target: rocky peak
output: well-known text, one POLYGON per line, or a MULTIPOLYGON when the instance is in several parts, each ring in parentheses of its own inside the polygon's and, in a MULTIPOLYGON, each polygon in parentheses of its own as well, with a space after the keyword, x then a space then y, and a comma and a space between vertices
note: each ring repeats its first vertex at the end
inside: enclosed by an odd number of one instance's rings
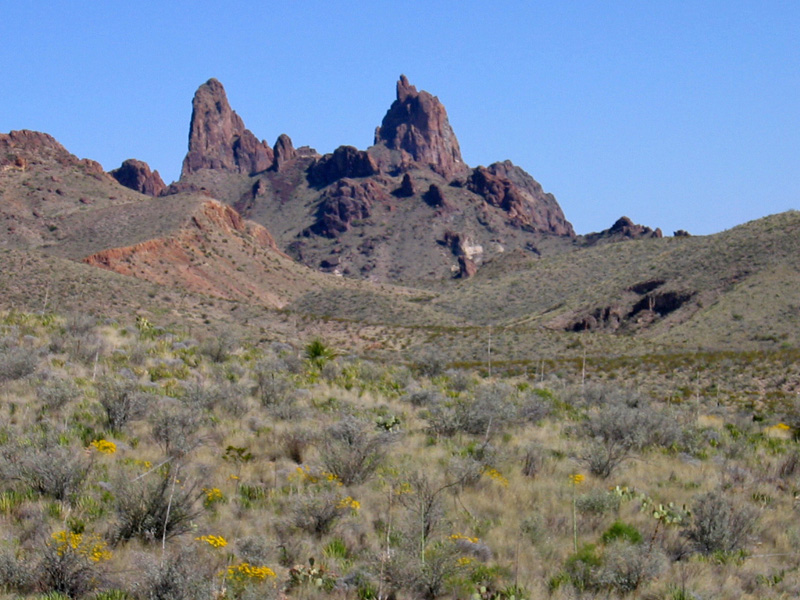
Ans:
POLYGON ((266 142, 258 140, 244 125, 243 120, 230 108, 224 88, 218 80, 212 78, 198 88, 192 103, 193 109, 190 126, 189 143, 189 150, 184 160, 182 171, 182 178, 201 169, 219 169, 248 174, 260 172, 270 168, 273 162, 273 150, 266 142))
POLYGON ((157 197, 163 194, 166 190, 166 186, 157 170, 151 172, 149 165, 145 162, 133 159, 126 159, 118 169, 113 170, 108 173, 122 185, 146 195, 157 197))
POLYGON ((445 108, 436 97, 425 91, 418 92, 405 76, 401 75, 396 87, 396 99, 385 116, 380 127, 376 129, 375 145, 381 144, 391 150, 397 150, 407 153, 413 161, 431 169, 448 180, 465 169, 458 142, 449 122, 445 108))
POLYGON ((286 134, 281 134, 278 138, 274 146, 273 152, 274 154, 274 169, 280 172, 287 163, 290 162, 296 158, 298 154, 293 145, 291 138, 286 134))

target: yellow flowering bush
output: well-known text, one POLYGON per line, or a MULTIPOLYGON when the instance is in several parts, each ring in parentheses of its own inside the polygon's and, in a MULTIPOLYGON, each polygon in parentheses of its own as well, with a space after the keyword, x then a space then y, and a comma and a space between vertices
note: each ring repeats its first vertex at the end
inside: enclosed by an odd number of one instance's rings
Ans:
POLYGON ((337 508, 344 509, 349 509, 353 512, 358 512, 360 508, 360 504, 361 503, 349 496, 347 496, 339 501, 337 504, 337 508))
POLYGON ((266 566, 260 566, 252 565, 247 562, 243 562, 236 565, 230 565, 227 569, 227 577, 229 581, 246 583, 253 582, 262 582, 267 580, 276 578, 275 572, 270 568, 266 566))
POLYGON ((491 467, 488 467, 483 470, 483 474, 504 487, 508 487, 509 482, 507 478, 501 473, 496 469, 491 467))
POLYGON ((215 487, 216 488, 203 488, 204 495, 203 503, 206 508, 210 508, 219 503, 224 503, 226 500, 224 493, 220 489, 215 487))
POLYGON ((579 473, 574 473, 569 476, 570 482, 574 485, 578 485, 584 482, 585 481, 585 477, 583 474, 579 473))
POLYGON ((106 454, 108 455, 116 453, 117 448, 115 443, 105 439, 95 440, 96 441, 91 442, 90 447, 102 454, 106 454))
POLYGON ((227 546, 228 544, 227 540, 223 536, 209 535, 206 535, 195 538, 198 541, 202 541, 208 544, 214 548, 222 548, 227 546))
POLYGON ((298 466, 293 474, 289 476, 289 480, 294 483, 309 484, 320 484, 318 483, 340 486, 343 484, 334 473, 318 470, 313 470, 307 466, 304 467, 298 466))
POLYGON ((107 548, 107 544, 97 536, 86 536, 66 530, 61 530, 52 534, 52 538, 56 551, 59 556, 63 556, 69 552, 74 552, 94 562, 99 562, 111 559, 112 554, 107 548))

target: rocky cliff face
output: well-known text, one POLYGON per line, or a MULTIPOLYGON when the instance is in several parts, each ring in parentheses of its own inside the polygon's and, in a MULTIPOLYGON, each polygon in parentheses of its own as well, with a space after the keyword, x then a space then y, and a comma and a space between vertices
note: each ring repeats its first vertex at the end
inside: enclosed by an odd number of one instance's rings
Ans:
POLYGON ((158 171, 152 171, 147 163, 133 159, 126 159, 119 168, 109 172, 120 184, 143 194, 156 197, 162 195, 167 189, 158 171))
POLYGON ((325 186, 345 177, 355 178, 372 176, 379 173, 378 165, 366 151, 360 151, 351 146, 340 146, 331 154, 324 155, 309 168, 308 177, 309 181, 312 185, 325 186))
POLYGON ((243 120, 230 108, 224 88, 220 82, 212 78, 198 88, 192 103, 193 109, 190 126, 189 151, 183 162, 182 177, 202 169, 222 169, 248 175, 266 170, 273 165, 273 150, 265 141, 259 141, 244 125, 243 120))
POLYGON ((563 213, 554 196, 544 192, 540 184, 527 173, 509 161, 491 164, 488 168, 476 167, 466 181, 466 188, 483 197, 488 204, 501 209, 507 213, 509 222, 512 226, 539 232, 551 233, 564 236, 574 236, 575 232, 563 213))
MULTIPOLYGON (((389 149, 407 153, 413 163, 425 168, 429 168, 448 180, 466 169, 461 154, 458 142, 449 122, 445 108, 438 98, 425 91, 419 92, 402 74, 396 88, 396 99, 389 109, 375 135, 375 145, 383 145, 389 149)), ((409 165, 409 161, 400 159, 404 166, 409 165)))

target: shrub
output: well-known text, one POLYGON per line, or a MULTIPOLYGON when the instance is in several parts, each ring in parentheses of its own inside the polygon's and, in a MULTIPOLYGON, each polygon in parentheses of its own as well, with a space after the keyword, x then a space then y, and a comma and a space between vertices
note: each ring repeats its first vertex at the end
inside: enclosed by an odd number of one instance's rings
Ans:
POLYGON ((516 416, 517 408, 514 403, 514 389, 506 383, 489 383, 477 388, 474 399, 470 402, 458 404, 462 414, 460 419, 462 430, 467 433, 479 435, 489 436, 498 432, 502 432, 509 423, 513 421, 516 416))
POLYGON ((33 373, 36 369, 38 361, 36 353, 27 348, 20 347, 7 338, 0 341, 0 382, 16 380, 27 376, 33 373))
POLYGON ((620 538, 605 549, 602 558, 602 565, 596 575, 596 585, 623 595, 632 593, 645 583, 659 575, 666 566, 666 559, 660 551, 652 548, 645 550, 637 543, 620 538))
POLYGON ((518 413, 519 419, 525 422, 536 424, 543 420, 552 414, 553 410, 553 404, 550 393, 545 390, 535 390, 531 393, 525 394, 521 402, 518 413))
POLYGON ((523 460, 522 473, 526 476, 532 478, 539 474, 544 463, 544 449, 539 443, 531 443, 526 447, 523 460))
POLYGON ((351 416, 346 416, 339 422, 327 429, 320 440, 321 461, 326 470, 336 475, 344 485, 360 484, 369 479, 384 460, 387 448, 394 438, 393 434, 375 432, 374 425, 351 416))
POLYGON ((274 408, 293 403, 295 399, 293 394, 295 387, 289 376, 287 364, 280 359, 273 357, 257 364, 254 373, 256 384, 254 392, 263 405, 268 408, 274 408))
POLYGON ((177 458, 181 458, 192 452, 199 445, 201 441, 198 433, 203 421, 203 416, 201 412, 193 407, 173 401, 166 400, 150 418, 153 439, 160 445, 166 455, 177 458))
POLYGON ((15 592, 21 594, 29 591, 32 584, 33 574, 28 561, 21 560, 12 553, 4 550, 0 555, 0 588, 7 592, 15 592))
POLYGON ((602 478, 607 478, 622 463, 630 458, 633 453, 653 445, 670 446, 680 438, 681 432, 674 419, 669 419, 640 401, 632 405, 629 396, 626 401, 609 402, 600 410, 595 410, 590 413, 582 428, 583 433, 593 440, 582 458, 592 473, 602 478))
POLYGON ((317 338, 308 343, 304 349, 304 356, 312 365, 318 368, 322 367, 336 356, 335 350, 325 344, 321 339, 317 338))
POLYGON ((642 540, 642 535, 635 527, 618 520, 613 523, 601 536, 603 543, 607 545, 618 540, 623 540, 631 544, 640 544, 642 540))
POLYGON ((344 502, 342 496, 334 492, 312 493, 299 496, 293 499, 291 509, 293 526, 315 536, 320 537, 331 532, 337 521, 352 509, 344 502))
POLYGON ((69 447, 58 445, 53 438, 44 438, 32 446, 13 445, 4 449, 1 472, 9 479, 18 480, 38 493, 60 501, 66 500, 74 496, 79 490, 87 476, 91 465, 88 457, 82 452, 69 447))
POLYGON ((56 378, 36 388, 37 396, 47 410, 58 410, 70 402, 80 397, 81 391, 71 379, 56 378))
POLYGON ((140 557, 141 564, 139 571, 145 575, 134 587, 136 597, 145 600, 194 600, 198 598, 209 598, 213 596, 214 573, 207 564, 201 561, 198 552, 185 548, 177 552, 172 552, 158 560, 154 557, 140 557))
POLYGON ((105 413, 107 426, 111 431, 120 432, 130 420, 138 418, 143 414, 147 404, 147 396, 139 392, 138 387, 134 381, 105 378, 97 384, 98 399, 105 413))
POLYGON ((729 553, 743 549, 757 528, 758 511, 753 507, 738 505, 719 491, 712 491, 697 497, 692 506, 692 521, 685 533, 687 537, 693 544, 696 550, 706 555, 718 552, 729 553))
POLYGON ((132 482, 125 479, 119 479, 114 487, 114 495, 117 524, 112 536, 116 544, 136 537, 144 542, 160 541, 165 538, 169 539, 192 530, 192 520, 200 514, 200 510, 195 508, 202 493, 197 491, 196 486, 184 483, 178 484, 168 469, 163 468, 132 482))
POLYGON ((421 352, 415 364, 415 368, 418 374, 425 377, 434 377, 442 375, 445 372, 447 364, 447 358, 437 350, 430 348, 421 352))
POLYGON ((229 358, 231 353, 236 347, 238 343, 236 339, 228 332, 223 332, 206 339, 201 342, 199 350, 202 354, 206 356, 215 363, 223 363, 229 358))
POLYGON ((49 539, 42 552, 41 557, 35 570, 37 580, 36 587, 51 592, 61 593, 70 598, 81 598, 97 587, 101 573, 98 562, 73 544, 65 543, 59 543, 49 539))
POLYGON ((441 393, 434 388, 424 388, 410 391, 401 398, 402 400, 411 404, 417 407, 422 407, 435 406, 441 403, 444 399, 441 393))
POLYGON ((621 501, 620 496, 612 492, 604 490, 592 490, 585 494, 579 495, 576 499, 576 508, 581 514, 595 516, 603 516, 618 511, 620 507, 621 501))
POLYGON ((567 576, 568 580, 578 592, 588 591, 597 588, 599 584, 598 577, 600 567, 602 563, 601 557, 597 553, 597 547, 593 544, 585 544, 574 554, 568 557, 564 566, 564 571, 567 576))

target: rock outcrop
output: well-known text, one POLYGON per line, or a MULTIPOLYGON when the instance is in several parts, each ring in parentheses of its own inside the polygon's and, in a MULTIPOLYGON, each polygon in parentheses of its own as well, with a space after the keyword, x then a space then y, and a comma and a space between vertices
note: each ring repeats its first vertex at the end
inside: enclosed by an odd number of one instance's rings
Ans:
POLYGON ((278 138, 273 148, 274 160, 273 168, 280 173, 286 166, 289 163, 296 159, 298 155, 297 151, 294 147, 291 138, 286 134, 281 134, 278 138))
POLYGON ((48 134, 29 130, 12 131, 7 134, 0 134, 0 166, 7 167, 25 168, 29 165, 46 160, 53 160, 63 165, 76 164, 80 162, 77 158, 66 150, 61 144, 48 134))
POLYGON ((332 238, 337 237, 351 228, 354 221, 368 218, 371 214, 373 205, 377 202, 388 202, 390 198, 384 189, 371 180, 357 181, 345 178, 338 181, 324 192, 316 213, 316 222, 305 232, 332 238))
POLYGON ((365 151, 361 151, 351 146, 340 146, 331 154, 327 154, 322 157, 311 166, 308 173, 308 179, 310 184, 323 187, 343 178, 357 178, 373 176, 379 172, 378 166, 371 156, 365 151))
POLYGON ((478 265, 476 261, 482 253, 482 247, 473 245, 463 234, 453 232, 449 230, 445 232, 443 240, 439 243, 449 248, 452 253, 458 260, 458 270, 457 277, 466 279, 474 276, 478 270, 478 265))
POLYGON ((407 198, 411 197, 415 195, 416 191, 413 181, 408 173, 404 173, 400 186, 392 193, 399 198, 407 198))
POLYGON ((662 238, 663 234, 660 228, 654 230, 649 227, 643 225, 635 224, 630 218, 623 216, 614 223, 611 228, 599 232, 587 234, 585 237, 587 243, 594 244, 606 241, 619 241, 637 239, 662 238))
POLYGON ((212 78, 198 88, 194 96, 189 138, 189 150, 184 160, 181 177, 202 169, 221 169, 246 174, 251 174, 267 170, 273 163, 273 150, 266 142, 258 140, 244 125, 243 120, 230 108, 224 88, 218 80, 212 78))
MULTIPOLYGON (((420 166, 431 169, 448 180, 465 169, 458 142, 449 122, 445 108, 438 98, 425 91, 418 92, 402 74, 396 88, 396 98, 384 118, 380 127, 375 130, 375 145, 383 145, 389 149, 407 153, 412 161, 420 166)), ((409 161, 401 160, 400 168, 408 168, 409 161)))
POLYGON ((440 187, 432 183, 423 196, 423 200, 430 206, 437 209, 444 210, 452 209, 453 207, 448 201, 440 187))
POLYGON ((543 232, 566 236, 575 236, 572 225, 566 219, 554 196, 544 192, 540 184, 533 179, 529 174, 509 161, 493 163, 488 167, 476 167, 466 181, 466 188, 483 197, 488 204, 503 210, 508 214, 509 225, 531 231, 543 232))
POLYGON ((143 194, 156 197, 162 195, 166 190, 166 186, 157 170, 152 172, 149 166, 146 162, 133 159, 126 159, 119 168, 109 172, 120 184, 143 194))

